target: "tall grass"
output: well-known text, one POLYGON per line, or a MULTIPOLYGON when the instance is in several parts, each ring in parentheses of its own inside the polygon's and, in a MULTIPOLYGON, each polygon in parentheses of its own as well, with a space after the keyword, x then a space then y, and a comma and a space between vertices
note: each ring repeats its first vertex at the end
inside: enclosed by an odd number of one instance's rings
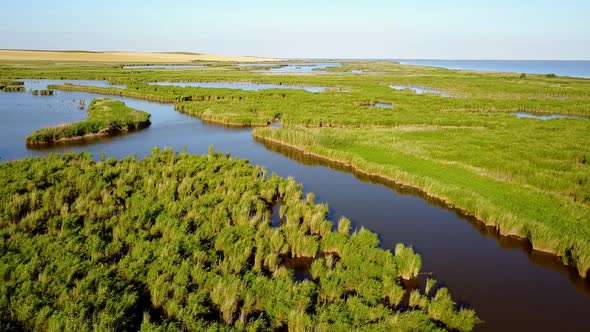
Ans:
POLYGON ((327 207, 303 199, 300 185, 290 179, 268 176, 247 162, 212 151, 205 157, 154 148, 151 156, 140 160, 134 158, 93 160, 89 153, 55 155, 0 164, 0 238, 4 239, 0 271, 6 271, 0 291, 0 326, 17 326, 22 329, 37 330, 51 327, 60 330, 126 330, 182 328, 188 330, 327 330, 379 330, 406 329, 419 325, 455 328, 465 315, 473 318, 462 325, 471 330, 478 322, 474 312, 456 308, 446 293, 431 299, 418 293, 421 305, 408 309, 400 305, 406 292, 400 281, 410 249, 396 250, 396 254, 380 248, 377 235, 365 229, 349 233, 346 219, 341 220, 340 231, 313 231, 314 220, 321 216, 322 225, 332 225, 325 219, 327 207), (310 257, 312 280, 296 281, 286 262, 286 257, 310 257), (273 228, 269 219, 272 203, 279 200, 287 207, 286 217, 298 219, 273 228), (404 315, 416 311, 412 319, 404 315))
POLYGON ((562 257, 564 263, 576 267, 581 276, 585 276, 590 268, 590 224, 583 221, 590 220, 590 192, 587 179, 590 170, 585 158, 590 154, 590 142, 584 134, 589 124, 583 120, 536 123, 527 130, 520 130, 519 141, 511 141, 515 128, 507 125, 488 128, 401 127, 395 128, 339 129, 272 128, 256 129, 254 135, 262 139, 286 144, 323 158, 338 161, 359 171, 421 189, 431 196, 436 197, 489 225, 497 227, 501 234, 524 237, 530 241, 534 249, 552 252, 562 257))
POLYGON ((150 124, 150 114, 145 112, 136 110, 126 107, 124 103, 110 99, 96 99, 92 101, 88 110, 89 118, 80 122, 41 129, 36 131, 26 138, 26 143, 30 145, 47 144, 60 141, 75 139, 90 135, 107 135, 123 131, 145 128, 150 124))

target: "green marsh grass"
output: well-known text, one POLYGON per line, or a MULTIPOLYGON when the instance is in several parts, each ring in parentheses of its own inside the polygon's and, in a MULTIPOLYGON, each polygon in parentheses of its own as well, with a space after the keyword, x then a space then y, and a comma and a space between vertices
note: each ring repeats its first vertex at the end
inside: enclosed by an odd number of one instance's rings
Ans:
POLYGON ((54 90, 49 89, 46 89, 42 90, 31 90, 31 94, 33 95, 50 96, 54 94, 54 90))
POLYGON ((589 184, 590 165, 585 161, 590 154, 588 136, 584 134, 589 128, 587 120, 563 120, 543 122, 538 120, 525 121, 526 129, 517 126, 501 125, 482 127, 402 126, 395 128, 342 128, 332 129, 314 128, 267 128, 255 130, 255 136, 261 139, 290 145, 311 154, 352 166, 357 171, 383 177, 402 184, 422 189, 426 194, 438 198, 489 225, 497 227, 500 233, 528 239, 534 249, 555 253, 563 258, 564 263, 576 267, 581 276, 585 276, 590 266, 590 225, 585 221, 590 220, 590 189, 589 184), (515 132, 519 133, 515 140, 515 132))
MULTIPOLYGON (((487 73, 405 65, 390 62, 368 61, 344 61, 342 67, 329 69, 329 75, 270 75, 251 71, 231 63, 211 65, 198 71, 149 70, 149 72, 122 70, 118 64, 47 64, 42 62, 8 63, 0 69, 2 81, 21 78, 96 79, 126 85, 125 89, 60 85, 49 88, 73 91, 83 91, 124 96, 174 104, 177 110, 212 122, 240 126, 265 126, 279 118, 282 127, 277 129, 258 128, 253 132, 257 138, 277 142, 353 166, 357 171, 369 173, 417 188, 482 221, 498 228, 501 234, 518 236, 528 239, 534 249, 555 253, 585 277, 590 267, 590 193, 588 136, 590 121, 582 119, 564 119, 545 121, 515 118, 512 112, 590 116, 590 79, 514 73, 487 73), (291 90, 242 91, 238 90, 148 85, 159 81, 184 82, 249 82, 330 87, 321 93, 291 90), (391 89, 391 85, 427 87, 443 91, 455 98, 444 98, 434 95, 419 95, 391 89), (363 106, 378 101, 395 104, 395 109, 380 109, 363 106), (348 74, 349 70, 362 70, 363 74, 348 74)), ((343 250, 342 239, 331 236, 319 240, 320 246, 339 253, 343 250)), ((320 223, 310 220, 305 227, 321 230, 320 223)), ((293 210, 293 216, 302 214, 293 210)))
POLYGON ((91 135, 107 135, 119 132, 144 128, 150 125, 150 114, 145 112, 126 107, 124 103, 110 99, 96 99, 92 101, 88 110, 89 118, 79 122, 41 129, 36 131, 26 138, 26 143, 30 145, 44 144, 48 144, 60 141, 75 139, 91 135))
POLYGON ((405 291, 400 280, 403 269, 397 255, 380 248, 377 235, 365 229, 353 233, 332 231, 315 234, 309 226, 314 215, 306 211, 325 212, 325 207, 302 199, 302 187, 291 179, 262 175, 261 168, 212 150, 206 157, 153 148, 151 156, 138 160, 134 157, 94 160, 89 153, 57 155, 0 163, 0 233, 2 284, 0 288, 0 326, 14 326, 27 330, 47 329, 84 331, 97 330, 278 330, 407 330, 420 326, 429 328, 470 330, 480 322, 473 311, 456 307, 446 291, 430 299, 420 294, 420 305, 413 308, 399 308, 405 291), (285 264, 285 257, 312 257, 311 270, 312 280, 297 281, 285 264), (288 208, 287 217, 299 218, 273 228, 269 219, 273 202, 279 200, 288 208), (339 249, 328 253, 326 243, 338 243, 339 249))

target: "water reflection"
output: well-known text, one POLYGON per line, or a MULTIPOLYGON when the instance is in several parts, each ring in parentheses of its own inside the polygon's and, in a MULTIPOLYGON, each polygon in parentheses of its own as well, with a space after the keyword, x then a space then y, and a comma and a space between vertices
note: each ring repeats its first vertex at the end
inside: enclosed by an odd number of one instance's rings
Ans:
POLYGON ((542 115, 544 114, 536 114, 524 112, 516 112, 514 113, 510 113, 512 114, 519 118, 536 119, 546 121, 544 120, 559 119, 571 118, 580 119, 589 119, 589 117, 579 116, 574 115, 554 114, 542 115))
POLYGON ((265 73, 325 73, 329 73, 324 69, 340 67, 343 65, 340 63, 324 63, 320 62, 316 63, 309 63, 290 63, 286 65, 282 65, 279 67, 275 67, 263 70, 256 70, 256 72, 265 73))
POLYGON ((328 88, 319 86, 303 86, 289 85, 277 84, 255 83, 223 82, 154 82, 149 85, 171 86, 188 87, 217 88, 238 89, 248 91, 257 91, 271 89, 287 89, 304 90, 310 92, 316 93, 325 91, 328 88))
POLYGON ((390 87, 398 91, 412 90, 413 91, 417 94, 430 94, 439 95, 443 97, 450 97, 452 96, 448 94, 443 91, 435 89, 416 86, 405 86, 391 85, 390 87))
POLYGON ((394 106, 393 104, 385 103, 374 103, 376 104, 372 105, 373 108, 377 108, 392 109, 394 108, 394 106))

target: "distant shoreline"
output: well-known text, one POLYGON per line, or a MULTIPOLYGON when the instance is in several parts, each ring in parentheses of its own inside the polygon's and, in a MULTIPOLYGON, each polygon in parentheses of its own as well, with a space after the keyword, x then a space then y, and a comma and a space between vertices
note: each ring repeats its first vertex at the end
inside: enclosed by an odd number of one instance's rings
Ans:
POLYGON ((154 53, 146 52, 99 52, 78 50, 68 51, 22 50, 0 50, 0 61, 70 61, 93 62, 111 62, 134 63, 189 63, 197 61, 226 62, 274 62, 281 61, 280 59, 248 56, 235 56, 193 53, 179 52, 158 52, 154 53))

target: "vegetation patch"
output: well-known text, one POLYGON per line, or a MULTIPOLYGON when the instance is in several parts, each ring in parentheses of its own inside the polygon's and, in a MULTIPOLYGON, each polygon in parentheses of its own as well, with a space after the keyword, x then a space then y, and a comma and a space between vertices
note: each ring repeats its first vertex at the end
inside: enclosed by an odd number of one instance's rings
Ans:
POLYGON ((36 131, 26 138, 26 143, 30 145, 40 145, 69 140, 79 139, 84 137, 108 135, 124 131, 140 129, 149 126, 150 122, 150 114, 127 107, 124 103, 111 99, 96 99, 92 101, 88 110, 89 118, 79 122, 41 129, 36 131))
POLYGON ((405 185, 419 188, 428 195, 436 197, 491 226, 496 226, 501 234, 521 237, 529 240, 533 249, 559 255, 565 264, 575 267, 584 278, 590 269, 590 190, 589 184, 590 164, 586 161, 590 155, 590 139, 585 133, 589 127, 584 120, 563 122, 563 130, 556 131, 554 125, 542 122, 529 131, 520 131, 518 140, 511 143, 514 131, 509 125, 502 128, 441 127, 356 128, 304 128, 300 127, 256 128, 254 132, 255 137, 264 141, 275 142, 319 157, 348 165, 359 172, 366 173, 405 185))
POLYGON ((283 179, 247 162, 212 151, 204 157, 155 148, 150 157, 139 160, 131 158, 94 161, 90 154, 50 155, 46 158, 28 159, 0 164, 0 328, 4 330, 143 330, 288 330, 295 331, 374 330, 469 331, 480 321, 472 310, 457 307, 445 287, 430 295, 434 281, 429 281, 425 290, 413 290, 409 299, 402 285, 402 278, 414 278, 420 270, 421 258, 410 248, 398 244, 394 253, 380 248, 376 234, 364 229, 351 232, 351 222, 345 218, 339 221, 337 231, 327 218, 328 206, 313 203, 313 194, 302 199, 302 187, 291 178, 283 179), (291 258, 306 258, 311 261, 310 278, 297 282, 288 263, 291 258), (269 220, 273 204, 280 200, 283 223, 275 228, 269 220))
POLYGON ((0 80, 0 91, 11 92, 24 92, 27 90, 24 86, 24 82, 20 81, 4 80, 0 80))
POLYGON ((34 95, 49 96, 54 94, 54 90, 49 89, 46 89, 42 90, 31 90, 31 94, 34 95))

